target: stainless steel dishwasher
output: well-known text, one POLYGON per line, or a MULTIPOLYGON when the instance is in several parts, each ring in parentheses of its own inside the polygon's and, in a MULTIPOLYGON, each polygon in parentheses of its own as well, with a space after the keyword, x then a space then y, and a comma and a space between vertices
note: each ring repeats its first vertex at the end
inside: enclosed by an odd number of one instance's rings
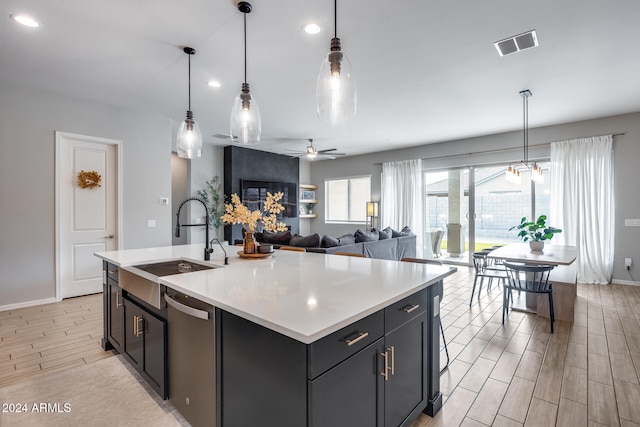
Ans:
POLYGON ((169 399, 187 421, 195 427, 202 426, 212 426, 216 424, 216 389, 215 326, 214 307, 210 305, 168 288, 164 298, 168 306, 168 351, 169 399))

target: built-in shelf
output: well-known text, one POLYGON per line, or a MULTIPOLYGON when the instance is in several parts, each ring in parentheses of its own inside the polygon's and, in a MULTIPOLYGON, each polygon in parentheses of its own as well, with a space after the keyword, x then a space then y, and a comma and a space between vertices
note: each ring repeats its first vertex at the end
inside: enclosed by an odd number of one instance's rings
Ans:
MULTIPOLYGON (((300 198, 304 195, 313 197, 318 187, 317 185, 307 184, 299 184, 299 190, 300 198), (308 194, 303 194, 306 192, 308 194)), ((306 211, 307 205, 315 206, 318 202, 318 200, 314 198, 302 198, 299 201, 299 206, 306 211)), ((314 213, 300 213, 298 217, 302 219, 307 218, 316 218, 319 216, 314 213)))

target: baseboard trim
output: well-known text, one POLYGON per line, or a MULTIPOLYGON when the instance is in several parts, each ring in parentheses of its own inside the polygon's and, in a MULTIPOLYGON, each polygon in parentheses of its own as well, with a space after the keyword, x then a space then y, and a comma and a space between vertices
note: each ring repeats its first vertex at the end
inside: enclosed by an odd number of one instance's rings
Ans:
POLYGON ((615 284, 629 285, 636 286, 640 286, 640 282, 636 281, 622 280, 617 279, 613 279, 612 283, 615 284))
POLYGON ((42 299, 40 300, 30 301, 0 306, 0 312, 24 308, 47 304, 58 302, 54 296, 53 298, 42 299))

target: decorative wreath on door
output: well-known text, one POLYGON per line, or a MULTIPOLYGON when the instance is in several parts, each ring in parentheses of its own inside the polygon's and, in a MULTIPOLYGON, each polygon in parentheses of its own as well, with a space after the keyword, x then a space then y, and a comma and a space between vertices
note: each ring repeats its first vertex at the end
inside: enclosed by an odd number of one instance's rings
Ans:
POLYGON ((94 171, 87 171, 81 170, 77 175, 77 184, 80 188, 87 189, 91 189, 97 187, 101 187, 101 176, 98 172, 94 171))

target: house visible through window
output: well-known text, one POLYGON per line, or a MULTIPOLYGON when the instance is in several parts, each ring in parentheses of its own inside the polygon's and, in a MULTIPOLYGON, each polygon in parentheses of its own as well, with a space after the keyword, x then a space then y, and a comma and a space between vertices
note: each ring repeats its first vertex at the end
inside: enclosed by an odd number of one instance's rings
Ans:
POLYGON ((325 222, 366 222, 366 203, 370 200, 371 176, 339 179, 325 181, 325 222))

